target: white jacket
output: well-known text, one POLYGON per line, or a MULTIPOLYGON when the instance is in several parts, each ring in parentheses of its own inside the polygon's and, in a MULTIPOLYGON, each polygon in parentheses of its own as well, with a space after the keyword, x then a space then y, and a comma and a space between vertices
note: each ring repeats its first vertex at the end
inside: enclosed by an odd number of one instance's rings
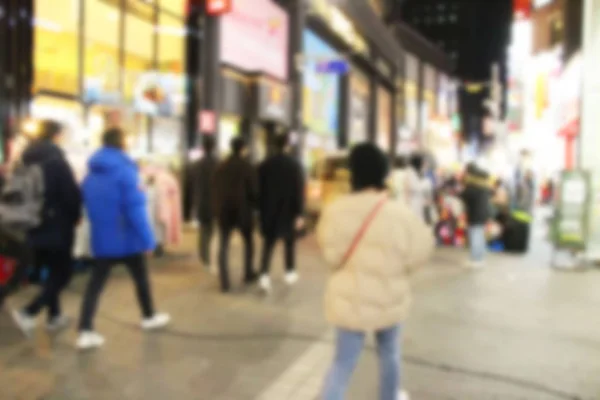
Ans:
POLYGON ((340 264, 365 220, 384 195, 374 192, 366 192, 345 196, 331 203, 324 211, 316 233, 326 261, 334 268, 327 286, 325 297, 325 308, 327 320, 335 326, 351 330, 364 332, 377 331, 392 326, 405 320, 408 314, 411 298, 408 278, 411 272, 426 262, 432 253, 434 244, 433 233, 411 209, 401 202, 393 201, 386 202, 368 228, 352 255, 342 267, 340 264))
POLYGON ((410 167, 393 170, 391 177, 391 186, 395 199, 405 202, 418 216, 422 217, 424 213, 425 202, 423 186, 421 180, 415 170, 410 167))

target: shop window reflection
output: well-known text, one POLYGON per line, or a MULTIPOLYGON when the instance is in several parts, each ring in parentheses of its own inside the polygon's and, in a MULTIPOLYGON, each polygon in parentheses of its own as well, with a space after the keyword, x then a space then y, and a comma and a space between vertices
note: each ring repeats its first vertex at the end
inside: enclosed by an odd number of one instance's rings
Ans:
POLYGON ((34 22, 34 63, 35 67, 34 76, 34 93, 41 92, 75 96, 79 95, 78 84, 78 22, 79 12, 78 3, 71 0, 35 0, 36 16, 34 22))
POLYGON ((117 7, 99 0, 87 0, 85 7, 85 30, 84 77, 84 100, 87 105, 117 104, 120 99, 119 88, 119 46, 120 14, 117 7))
POLYGON ((163 116, 175 116, 179 117, 183 115, 185 107, 185 77, 184 79, 185 42, 186 32, 183 20, 163 12, 159 14, 157 30, 158 36, 158 85, 160 88, 163 96, 157 107, 157 113, 163 116))
POLYGON ((161 9, 170 13, 174 14, 178 16, 183 16, 185 9, 187 0, 159 0, 158 4, 161 9))

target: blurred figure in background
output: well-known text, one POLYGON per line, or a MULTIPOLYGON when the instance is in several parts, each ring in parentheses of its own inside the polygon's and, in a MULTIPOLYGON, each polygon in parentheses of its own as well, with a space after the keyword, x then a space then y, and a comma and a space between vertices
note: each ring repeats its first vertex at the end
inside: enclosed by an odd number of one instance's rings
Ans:
POLYGON ((518 180, 516 190, 516 202, 515 207, 517 210, 524 211, 530 214, 532 213, 535 202, 535 185, 533 172, 531 170, 527 170, 523 176, 518 180))
POLYGON ((261 228, 264 241, 261 270, 261 276, 259 282, 260 288, 266 292, 271 291, 270 267, 273 250, 278 239, 283 239, 285 245, 286 283, 291 285, 297 282, 298 276, 296 269, 295 245, 297 230, 303 228, 304 194, 305 188, 302 168, 299 162, 289 154, 290 152, 289 135, 277 135, 274 140, 275 154, 262 163, 259 169, 259 205, 261 228))
POLYGON ((218 166, 214 179, 214 199, 213 208, 220 232, 219 263, 219 272, 222 292, 230 291, 229 266, 229 251, 231 235, 235 229, 240 231, 243 237, 244 245, 244 282, 248 284, 256 281, 256 275, 253 268, 254 253, 253 234, 253 226, 254 210, 257 204, 257 186, 255 169, 247 159, 247 145, 243 138, 237 137, 232 140, 231 145, 232 154, 218 166))
POLYGON ((431 178, 425 173, 427 172, 424 155, 416 154, 411 157, 410 163, 418 179, 418 188, 415 193, 414 202, 414 206, 415 210, 426 223, 431 225, 434 221, 433 215, 434 197, 434 187, 431 178))
POLYGON ((420 179, 415 169, 410 165, 407 157, 401 155, 398 159, 394 170, 391 175, 391 185, 393 193, 395 199, 402 201, 412 209, 417 215, 421 216, 423 206, 420 185, 420 179))
POLYGON ((95 261, 84 297, 81 313, 79 329, 80 334, 76 344, 80 351, 100 347, 105 343, 104 338, 93 329, 93 321, 97 308, 97 304, 113 267, 120 264, 125 265, 134 280, 138 300, 142 313, 141 329, 152 330, 166 326, 170 321, 170 315, 156 313, 154 308, 147 268, 147 256, 155 249, 156 244, 147 209, 147 200, 142 188, 137 165, 126 153, 125 133, 119 128, 111 128, 103 134, 103 147, 92 156, 89 162, 89 171, 84 181, 82 189, 86 210, 91 226, 92 251, 95 261))
POLYGON ((323 400, 341 400, 345 398, 349 382, 364 344, 366 333, 376 332, 380 369, 380 400, 408 399, 408 395, 404 392, 398 398, 398 391, 401 387, 400 377, 401 349, 399 341, 402 325, 408 316, 411 296, 408 277, 431 256, 434 244, 432 232, 414 212, 403 203, 388 201, 385 186, 388 170, 387 158, 379 148, 372 144, 360 144, 352 150, 349 161, 353 193, 337 200, 326 208, 318 227, 318 239, 325 258, 332 268, 332 273, 326 288, 325 303, 327 319, 337 328, 335 359, 326 379, 323 400))
POLYGON ((200 258, 204 266, 212 273, 218 272, 211 262, 211 242, 213 234, 214 222, 213 203, 212 205, 214 176, 218 166, 218 159, 215 153, 216 142, 214 136, 209 136, 205 135, 203 138, 203 143, 204 156, 194 167, 193 174, 195 178, 193 184, 195 209, 197 218, 200 225, 199 242, 199 252, 200 258))
POLYGON ((470 259, 468 266, 475 269, 480 268, 484 266, 485 256, 487 247, 486 232, 486 224, 491 217, 491 198, 492 190, 489 180, 489 174, 474 163, 470 163, 467 167, 465 182, 465 186, 460 196, 464 203, 467 218, 468 230, 468 238, 470 253, 470 259))
MULTIPOLYGON (((71 280, 73 269, 72 249, 74 242, 75 228, 81 217, 81 195, 72 170, 60 146, 63 136, 63 126, 55 121, 47 120, 39 123, 39 135, 22 153, 21 160, 25 166, 39 166, 43 176, 43 202, 40 206, 41 210, 40 224, 27 234, 26 245, 31 251, 32 260, 36 269, 48 268, 48 276, 42 284, 42 291, 22 310, 13 312, 14 320, 27 336, 36 325, 35 318, 44 307, 48 309, 47 329, 53 331, 65 327, 69 321, 63 314, 60 304, 60 294, 71 280)), ((20 268, 30 267, 21 265, 20 268)))

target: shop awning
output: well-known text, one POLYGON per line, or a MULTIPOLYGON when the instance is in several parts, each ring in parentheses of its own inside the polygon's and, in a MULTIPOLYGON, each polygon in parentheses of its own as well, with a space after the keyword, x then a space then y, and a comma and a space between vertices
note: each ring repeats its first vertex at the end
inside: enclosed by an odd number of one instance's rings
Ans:
POLYGON ((367 0, 347 0, 338 2, 339 8, 355 23, 356 27, 368 40, 377 50, 380 55, 385 57, 397 67, 400 67, 403 58, 403 48, 390 29, 386 26, 382 20, 374 11, 369 4, 367 0))

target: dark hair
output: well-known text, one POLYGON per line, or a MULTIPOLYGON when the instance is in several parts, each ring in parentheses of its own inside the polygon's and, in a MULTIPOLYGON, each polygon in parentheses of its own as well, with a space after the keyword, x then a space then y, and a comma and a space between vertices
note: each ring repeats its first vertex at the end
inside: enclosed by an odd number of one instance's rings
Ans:
POLYGON ((211 154, 214 152, 216 145, 215 137, 212 135, 204 135, 202 138, 202 146, 205 153, 206 154, 211 154))
POLYGON ((246 147, 246 141, 241 137, 236 137, 231 140, 231 150, 234 155, 239 156, 246 147))
POLYGON ((54 140, 58 135, 62 133, 63 129, 63 125, 57 121, 51 120, 42 120, 39 124, 39 139, 44 140, 54 140))
POLYGON ((283 133, 275 136, 273 140, 273 145, 275 149, 276 150, 281 152, 285 150, 285 149, 289 144, 289 137, 288 133, 283 133))
POLYGON ((103 147, 107 147, 119 149, 124 149, 125 145, 125 135, 122 129, 118 128, 110 128, 103 133, 102 140, 103 147))
POLYGON ((385 180, 389 171, 389 165, 387 157, 379 147, 371 143, 364 143, 355 146, 352 150, 349 157, 349 166, 351 174, 352 191, 359 191, 364 189, 371 188, 382 190, 385 189, 385 180))
POLYGON ((405 169, 406 168, 409 166, 409 161, 407 157, 408 156, 397 156, 394 163, 395 168, 405 169))
POLYGON ((410 165, 419 173, 421 173, 424 165, 424 157, 420 154, 413 154, 410 158, 410 165))

